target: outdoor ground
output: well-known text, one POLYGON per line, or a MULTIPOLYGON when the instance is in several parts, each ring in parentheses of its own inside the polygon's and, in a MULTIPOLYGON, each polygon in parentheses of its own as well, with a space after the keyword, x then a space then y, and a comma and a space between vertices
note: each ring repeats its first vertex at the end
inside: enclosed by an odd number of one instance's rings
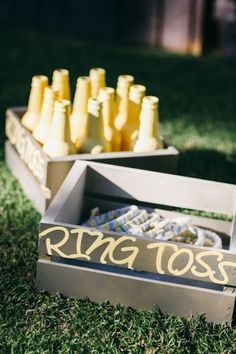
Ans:
POLYGON ((118 74, 131 74, 135 76, 135 81, 146 85, 150 94, 160 96, 160 116, 162 133, 181 153, 179 174, 232 183, 236 183, 236 61, 212 56, 198 59, 186 56, 168 54, 154 49, 115 47, 104 44, 84 43, 74 39, 52 35, 2 29, 0 33, 0 112, 1 120, 0 205, 0 353, 126 353, 236 353, 236 329, 218 325, 207 324, 203 318, 194 319, 190 318, 186 319, 163 314, 158 311, 136 311, 130 308, 93 303, 88 300, 79 301, 45 293, 38 293, 35 289, 37 250, 37 230, 40 217, 24 195, 18 183, 12 176, 5 166, 3 149, 4 135, 4 112, 8 106, 26 105, 32 75, 44 73, 50 76, 54 68, 64 67, 70 69, 73 88, 78 75, 86 75, 91 67, 101 66, 107 69, 108 84, 115 86, 118 74))

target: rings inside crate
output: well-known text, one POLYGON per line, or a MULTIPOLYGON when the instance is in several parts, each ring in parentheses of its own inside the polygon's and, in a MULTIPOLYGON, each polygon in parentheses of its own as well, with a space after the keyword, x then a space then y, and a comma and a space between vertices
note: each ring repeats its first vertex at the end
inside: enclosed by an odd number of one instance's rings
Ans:
MULTIPOLYGON (((229 237, 226 226, 225 231, 223 225, 228 223, 221 220, 214 219, 214 215, 209 213, 209 217, 196 216, 196 211, 189 214, 178 211, 173 208, 160 205, 155 205, 147 203, 142 203, 132 200, 127 205, 127 200, 123 200, 119 198, 105 199, 98 194, 94 195, 87 193, 84 199, 84 207, 79 224, 84 226, 96 228, 103 230, 111 231, 153 239, 186 243, 198 246, 209 247, 219 249, 229 249, 229 237), (216 229, 215 225, 222 225, 222 230, 216 229)), ((221 217, 225 219, 225 216, 221 217)))

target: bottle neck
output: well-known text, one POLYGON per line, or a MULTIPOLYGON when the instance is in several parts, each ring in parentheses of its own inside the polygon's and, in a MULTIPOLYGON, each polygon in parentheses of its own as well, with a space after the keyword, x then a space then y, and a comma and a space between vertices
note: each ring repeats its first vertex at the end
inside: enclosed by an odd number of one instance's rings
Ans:
POLYGON ((88 121, 88 139, 95 140, 100 140, 101 129, 100 124, 101 123, 100 116, 99 114, 95 114, 90 112, 89 114, 88 121))
POLYGON ((129 105, 128 120, 128 124, 135 126, 136 129, 138 129, 139 125, 139 118, 141 110, 142 100, 145 94, 146 89, 145 86, 141 85, 132 85, 130 89, 129 96, 129 105))
POLYGON ((73 114, 75 114, 78 116, 83 117, 87 117, 88 113, 87 112, 88 101, 90 96, 90 84, 89 79, 87 79, 82 82, 78 82, 77 87, 75 94, 73 105, 73 114))
POLYGON ((88 139, 91 140, 100 140, 101 128, 101 103, 96 99, 91 98, 89 99, 88 108, 88 139))
POLYGON ((130 87, 133 82, 133 77, 128 75, 123 75, 118 78, 118 83, 116 93, 117 91, 117 114, 121 117, 122 117, 123 124, 125 124, 127 120, 128 115, 129 95, 129 91, 130 87))
POLYGON ((115 105, 113 101, 114 100, 107 98, 109 99, 105 99, 102 103, 102 112, 103 126, 106 127, 114 128, 114 117, 115 105))
POLYGON ((147 107, 143 107, 140 114, 140 120, 139 137, 142 138, 156 137, 157 135, 157 122, 158 116, 157 109, 155 109, 147 107))
POLYGON ((69 71, 65 69, 58 69, 54 71, 53 75, 52 88, 57 91, 58 91, 58 99, 61 100, 63 99, 70 100, 70 90, 69 75, 69 71))
POLYGON ((99 94, 99 90, 104 87, 106 86, 105 81, 106 81, 105 76, 105 70, 101 68, 95 68, 90 70, 91 89, 91 97, 93 98, 97 98, 99 94))
POLYGON ((139 138, 157 137, 160 134, 157 130, 158 126, 158 104, 159 100, 157 97, 153 96, 145 96, 142 102, 142 106, 140 116, 139 138))
POLYGON ((53 113, 54 105, 55 101, 57 98, 57 92, 52 89, 46 88, 45 90, 44 97, 42 105, 41 113, 40 118, 41 116, 41 122, 46 122, 51 120, 53 113))
POLYGON ((51 138, 63 142, 70 142, 70 134, 69 113, 69 108, 62 104, 58 102, 55 103, 55 104, 51 130, 50 129, 51 134, 51 138))
POLYGON ((31 90, 28 105, 28 111, 31 112, 35 113, 40 114, 41 109, 43 100, 43 94, 44 88, 43 86, 39 86, 35 87, 33 86, 31 90))
POLYGON ((54 80, 52 86, 54 90, 58 91, 58 98, 59 100, 66 99, 70 100, 70 91, 69 80, 61 80, 57 79, 59 80, 54 80))

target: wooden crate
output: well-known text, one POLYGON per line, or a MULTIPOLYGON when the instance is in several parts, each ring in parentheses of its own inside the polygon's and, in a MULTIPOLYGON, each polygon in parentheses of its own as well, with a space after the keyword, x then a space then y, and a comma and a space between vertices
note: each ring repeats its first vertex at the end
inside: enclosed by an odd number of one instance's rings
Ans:
POLYGON ((191 216, 194 224, 217 232, 222 237, 223 249, 215 249, 174 242, 170 242, 133 236, 81 226, 82 222, 87 219, 91 209, 99 205, 101 212, 127 205, 135 204, 147 208, 158 207, 162 216, 169 217, 184 215, 172 210, 175 208, 184 208, 235 216, 236 186, 227 184, 160 173, 82 161, 76 161, 40 223, 39 242, 39 257, 37 271, 37 288, 41 291, 58 292, 66 296, 81 298, 88 297, 92 300, 100 302, 108 300, 113 304, 119 303, 136 308, 151 308, 157 305, 164 312, 186 316, 200 314, 205 314, 207 320, 219 323, 225 322, 230 323, 233 316, 235 301, 236 273, 236 229, 235 218, 230 222, 203 217, 191 216))
POLYGON ((10 142, 7 142, 5 152, 7 165, 20 182, 25 192, 32 201, 39 212, 44 213, 66 176, 76 159, 99 161, 114 165, 127 166, 142 169, 172 173, 176 173, 178 158, 178 151, 173 147, 168 145, 163 149, 148 153, 121 152, 103 153, 97 155, 85 154, 70 155, 65 157, 57 158, 51 158, 46 155, 39 144, 28 130, 21 125, 21 118, 27 108, 24 107, 8 109, 6 113, 6 134, 10 142), (28 183, 36 186, 33 188, 29 188, 28 183))

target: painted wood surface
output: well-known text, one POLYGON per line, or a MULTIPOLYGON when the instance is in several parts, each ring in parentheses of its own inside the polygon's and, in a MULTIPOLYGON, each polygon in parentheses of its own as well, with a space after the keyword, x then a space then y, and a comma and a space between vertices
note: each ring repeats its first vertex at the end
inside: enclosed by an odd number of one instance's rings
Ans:
POLYGON ((144 237, 132 236, 118 233, 79 226, 71 226, 61 223, 60 224, 54 223, 47 224, 41 222, 39 237, 39 256, 58 256, 70 259, 78 259, 97 263, 108 264, 131 269, 168 275, 184 278, 204 281, 218 284, 236 286, 236 257, 235 253, 225 250, 220 250, 180 243, 150 239, 144 237))
MULTIPOLYGON (((83 214, 87 212, 94 201, 102 202, 105 209, 110 207, 112 203, 148 203, 180 206, 191 209, 198 209, 217 212, 234 214, 235 203, 235 186, 189 178, 112 166, 90 162, 76 161, 41 222, 39 241, 38 286, 40 290, 57 291, 66 296, 85 297, 87 296, 96 301, 109 301, 139 308, 159 305, 163 311, 185 315, 192 313, 206 313, 208 319, 218 323, 230 321, 233 312, 235 297, 234 288, 223 288, 228 285, 236 287, 236 257, 235 252, 224 250, 217 250, 178 243, 153 240, 78 226, 83 214), (113 267, 116 271, 101 272, 100 266, 113 267), (86 262, 92 266, 80 268, 79 262, 86 262), (222 200, 226 198, 222 205, 214 207, 214 203, 222 200), (134 297, 138 292, 143 294, 138 300, 134 297), (127 272, 134 275, 138 271, 138 275, 133 279, 127 272), (207 197, 212 197, 214 202, 208 202, 207 197), (147 279, 147 274, 157 279, 147 279), (73 261, 77 265, 68 265, 73 261), (171 283, 167 280, 173 278, 171 283), (166 198, 165 193, 170 193, 166 198), (47 262, 42 258, 48 258, 47 262)), ((216 231, 224 231, 228 246, 231 235, 231 224, 204 218, 199 218, 200 222, 216 231)), ((172 213, 168 210, 163 212, 172 213)))
MULTIPOLYGON (((42 149, 40 144, 33 138, 31 133, 21 124, 21 118, 26 111, 26 107, 17 107, 6 110, 6 134, 10 141, 17 151, 19 158, 23 160, 26 165, 37 180, 47 193, 45 200, 45 208, 38 210, 43 213, 49 205, 73 165, 74 161, 81 160, 101 161, 110 164, 115 165, 128 166, 143 169, 173 173, 177 171, 178 156, 178 152, 174 147, 167 145, 166 148, 147 153, 121 152, 104 153, 96 155, 84 154, 69 155, 64 157, 56 158, 51 158, 46 155, 42 149)), ((35 205, 37 205, 37 196, 31 192, 30 197, 35 205)))
MULTIPOLYGON (((150 201, 150 196, 153 203, 162 203, 167 193, 170 204, 174 197, 174 203, 189 208, 198 209, 201 204, 202 210, 228 212, 233 211, 235 186, 219 183, 157 173, 136 170, 88 162, 76 162, 48 210, 41 223, 41 228, 39 246, 40 255, 56 255, 66 258, 83 259, 93 262, 104 263, 158 273, 222 284, 236 285, 236 253, 223 250, 217 250, 172 242, 162 242, 158 240, 149 240, 145 238, 133 237, 112 232, 86 228, 78 226, 80 222, 78 218, 85 206, 84 202, 86 193, 99 192, 103 196, 122 196, 130 199, 130 195, 126 192, 132 190, 137 195, 133 196, 134 202, 150 201), (224 202, 216 209, 211 201, 210 206, 207 198, 211 198, 220 203, 222 198, 231 199, 224 202), (144 180, 147 186, 152 186, 155 191, 151 195, 149 189, 143 187, 144 180), (186 185, 188 190, 193 189, 193 200, 191 200, 191 194, 186 197, 186 185), (173 196, 168 194, 174 183, 176 187, 176 191, 173 196), (200 204, 197 198, 196 189, 202 190, 200 204), (141 183, 143 188, 139 189, 141 183), (154 186, 160 183, 159 187, 154 186)), ((211 219, 209 219, 209 227, 217 231, 217 227, 211 219)), ((206 228, 208 225, 206 219, 205 221, 206 228)))
POLYGON ((44 213, 46 208, 46 197, 44 193, 45 191, 36 179, 22 160, 20 159, 18 154, 15 149, 9 141, 5 141, 5 158, 6 164, 12 173, 19 181, 22 188, 29 199, 32 200, 32 203, 39 213, 44 213))
MULTIPOLYGON (((173 207, 214 212, 233 216, 235 212, 236 202, 236 186, 234 185, 192 178, 134 169, 107 165, 93 162, 77 161, 73 166, 57 196, 58 202, 63 206, 66 191, 73 191, 76 187, 77 181, 75 176, 80 174, 82 168, 86 169, 85 195, 91 198, 98 198, 104 200, 114 201, 118 198, 122 199, 122 202, 127 204, 136 203, 147 203, 155 205, 171 206, 173 207)), ((64 218, 62 221, 66 222, 68 213, 65 208, 64 218)), ((77 193, 72 193, 74 199, 77 193)), ((74 219, 74 224, 78 221, 74 219)), ((51 220, 53 220, 53 214, 51 220)))
POLYGON ((51 262, 44 260, 39 260, 37 271, 37 288, 41 291, 58 292, 64 296, 70 297, 83 298, 88 297, 91 301, 102 302, 108 300, 113 304, 119 303, 139 309, 150 308, 158 306, 162 311, 177 315, 187 316, 199 314, 206 314, 206 319, 216 323, 231 322, 235 299, 235 294, 233 290, 228 288, 224 291, 219 291, 169 283, 137 276, 125 275, 84 267, 80 267, 51 262))
POLYGON ((105 196, 126 198, 127 199, 160 204, 168 206, 213 212, 225 214, 234 215, 236 198, 236 186, 229 184, 210 181, 155 172, 130 169, 123 169, 117 166, 104 165, 95 163, 90 165, 88 162, 89 170, 86 186, 86 190, 90 193, 99 193, 105 196))
POLYGON ((39 143, 33 138, 31 133, 24 127, 22 125, 20 119, 26 109, 21 107, 13 109, 8 109, 6 113, 6 135, 11 143, 15 148, 20 157, 28 167, 34 176, 39 182, 40 184, 44 185, 46 184, 47 166, 48 158, 46 154, 42 150, 39 143))

